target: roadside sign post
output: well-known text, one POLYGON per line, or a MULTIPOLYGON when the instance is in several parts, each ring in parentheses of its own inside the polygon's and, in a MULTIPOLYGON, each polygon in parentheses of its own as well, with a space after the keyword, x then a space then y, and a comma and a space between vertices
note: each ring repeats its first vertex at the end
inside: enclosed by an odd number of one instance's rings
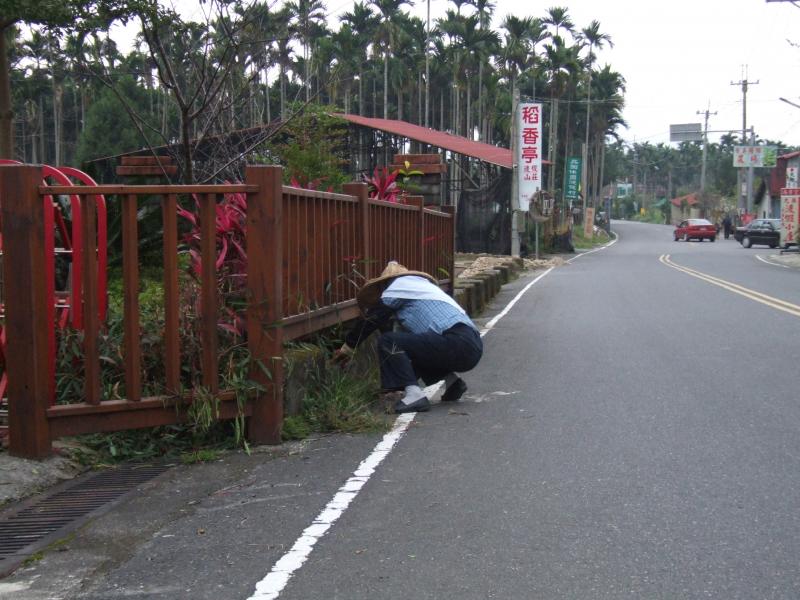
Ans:
POLYGON ((790 244, 797 245, 800 238, 800 188, 783 188, 781 191, 781 221, 780 246, 785 247, 790 244))

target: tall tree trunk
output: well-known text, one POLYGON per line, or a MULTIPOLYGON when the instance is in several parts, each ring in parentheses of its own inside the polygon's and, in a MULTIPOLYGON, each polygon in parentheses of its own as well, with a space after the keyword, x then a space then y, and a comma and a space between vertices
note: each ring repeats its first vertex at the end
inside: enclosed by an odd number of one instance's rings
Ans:
POLYGON ((363 98, 363 73, 359 71, 358 86, 358 116, 364 116, 363 103, 364 105, 363 98))
POLYGON ((41 95, 39 98, 38 115, 38 138, 39 160, 45 163, 47 159, 45 154, 44 123, 44 114, 43 99, 41 95))
POLYGON ((398 87, 396 91, 397 103, 397 120, 403 120, 403 97, 402 88, 398 87))
POLYGON ((0 23, 0 158, 14 159, 13 107, 11 98, 9 61, 6 39, 7 30, 11 23, 2 19, 0 23))
POLYGON ((477 120, 479 132, 478 137, 478 141, 484 141, 483 122, 483 102, 484 98, 483 89, 483 60, 479 61, 478 86, 478 96, 477 100, 478 104, 478 113, 477 120))
POLYGON ((63 92, 61 85, 55 82, 55 77, 53 77, 53 161, 57 166, 61 164, 61 129, 64 125, 64 121, 62 117, 62 107, 61 103, 63 92))
MULTIPOLYGON (((182 149, 183 161, 184 184, 190 185, 194 182, 194 178, 192 160, 191 137, 190 132, 190 124, 188 118, 189 108, 181 106, 181 135, 183 147, 182 149)), ((191 124, 195 124, 193 120, 191 124)))
POLYGON ((421 126, 423 125, 422 106, 422 74, 418 72, 417 89, 417 124, 421 126))
POLYGON ((384 55, 383 86, 383 118, 388 120, 388 59, 389 55, 387 51, 384 55))
POLYGON ((285 68, 283 63, 280 68, 279 81, 280 79, 280 109, 281 119, 284 120, 286 119, 286 96, 285 73, 285 68))
POLYGON ((466 136, 471 142, 474 138, 472 129, 471 110, 471 91, 469 82, 468 80, 466 88, 466 136))

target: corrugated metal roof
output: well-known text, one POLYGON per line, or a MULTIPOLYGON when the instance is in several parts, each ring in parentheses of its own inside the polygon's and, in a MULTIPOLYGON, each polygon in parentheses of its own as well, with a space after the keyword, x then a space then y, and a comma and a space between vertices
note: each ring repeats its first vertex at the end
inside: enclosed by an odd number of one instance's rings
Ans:
POLYGON ((397 135, 474 158, 509 169, 512 169, 512 154, 510 149, 495 146, 481 142, 472 141, 466 138, 408 123, 404 121, 396 120, 364 117, 356 115, 338 113, 334 116, 343 118, 355 124, 397 135))

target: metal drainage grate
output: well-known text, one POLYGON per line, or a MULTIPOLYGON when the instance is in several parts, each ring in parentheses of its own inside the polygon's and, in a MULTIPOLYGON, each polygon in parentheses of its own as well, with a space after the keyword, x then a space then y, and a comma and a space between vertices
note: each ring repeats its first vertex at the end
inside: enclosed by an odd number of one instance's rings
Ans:
POLYGON ((12 571, 29 556, 49 544, 56 533, 64 534, 80 525, 90 516, 104 508, 110 508, 111 504, 135 488, 169 469, 171 465, 127 465, 70 482, 66 486, 42 499, 36 500, 5 517, 0 517, 0 578, 12 571))

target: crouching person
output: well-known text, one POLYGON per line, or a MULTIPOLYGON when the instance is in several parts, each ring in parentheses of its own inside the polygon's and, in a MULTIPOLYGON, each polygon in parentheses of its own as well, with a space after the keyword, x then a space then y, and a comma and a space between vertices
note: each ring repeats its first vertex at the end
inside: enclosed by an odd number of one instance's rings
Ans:
POLYGON ((457 401, 467 389, 466 383, 455 373, 469 371, 476 366, 482 355, 482 342, 476 327, 462 308, 449 296, 439 288, 434 278, 423 272, 411 271, 392 260, 380 276, 367 282, 358 292, 357 299, 363 315, 345 338, 345 343, 334 355, 334 362, 346 362, 352 354, 354 348, 376 330, 380 330, 378 349, 382 388, 386 391, 403 391, 404 395, 394 403, 396 413, 427 411, 431 403, 418 384, 421 379, 427 386, 444 379, 446 385, 441 401, 457 401))

